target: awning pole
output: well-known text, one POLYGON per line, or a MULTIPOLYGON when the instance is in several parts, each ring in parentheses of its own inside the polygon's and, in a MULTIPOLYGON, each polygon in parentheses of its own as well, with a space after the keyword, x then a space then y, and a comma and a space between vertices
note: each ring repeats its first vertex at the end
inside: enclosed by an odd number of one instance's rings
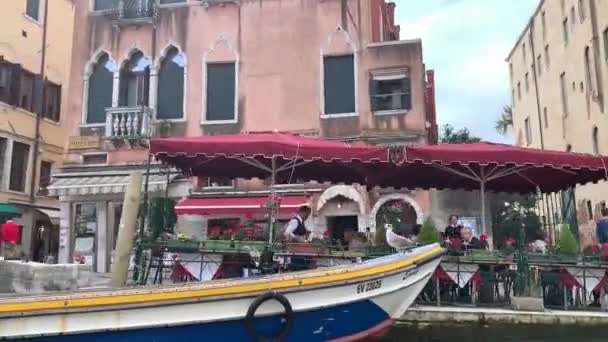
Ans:
POLYGON ((482 167, 480 171, 480 189, 481 211, 481 216, 482 234, 485 234, 487 236, 487 240, 489 247, 489 249, 493 249, 493 244, 492 229, 487 229, 486 218, 486 206, 485 197, 486 184, 485 169, 482 167))
MULTIPOLYGON (((277 168, 276 163, 276 157, 273 156, 271 162, 271 181, 270 188, 271 200, 274 200, 277 168)), ((269 218, 269 243, 271 247, 273 243, 273 235, 275 219, 275 215, 276 211, 274 207, 271 207, 269 218)))

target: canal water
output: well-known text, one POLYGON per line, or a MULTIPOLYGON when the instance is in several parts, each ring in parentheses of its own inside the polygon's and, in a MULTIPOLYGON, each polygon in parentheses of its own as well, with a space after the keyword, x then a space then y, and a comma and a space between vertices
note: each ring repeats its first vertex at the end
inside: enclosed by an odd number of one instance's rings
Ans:
POLYGON ((397 325, 380 341, 385 342, 404 341, 413 342, 434 342, 443 341, 470 342, 604 342, 608 341, 608 327, 592 327, 552 326, 532 326, 531 325, 499 325, 495 326, 465 325, 428 325, 424 326, 410 325, 397 325))

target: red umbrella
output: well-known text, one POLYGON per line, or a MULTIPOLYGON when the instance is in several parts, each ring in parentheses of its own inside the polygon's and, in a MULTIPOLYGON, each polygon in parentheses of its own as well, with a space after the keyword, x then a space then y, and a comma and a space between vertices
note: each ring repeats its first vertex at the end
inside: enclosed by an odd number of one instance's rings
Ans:
POLYGON ((287 182, 298 180, 309 180, 354 183, 366 183, 367 165, 388 162, 388 155, 386 149, 361 143, 346 143, 277 132, 253 133, 155 139, 151 141, 151 152, 157 159, 174 166, 195 176, 240 178, 264 178, 270 176, 278 177, 287 182))
POLYGON ((485 191, 520 193, 533 193, 539 191, 547 193, 568 189, 576 185, 599 181, 607 178, 606 157, 587 154, 525 148, 509 145, 484 142, 476 143, 403 146, 391 148, 391 159, 393 163, 382 165, 383 172, 377 172, 367 180, 373 185, 412 188, 461 189, 474 190, 479 189, 481 193, 482 229, 485 234, 485 191))

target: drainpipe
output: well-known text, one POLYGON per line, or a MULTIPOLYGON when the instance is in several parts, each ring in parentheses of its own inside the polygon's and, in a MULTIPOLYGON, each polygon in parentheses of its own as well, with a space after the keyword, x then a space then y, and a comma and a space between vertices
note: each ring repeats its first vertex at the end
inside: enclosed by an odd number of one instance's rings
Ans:
POLYGON ((39 142, 40 138, 40 126, 46 101, 45 84, 46 86, 45 71, 47 35, 48 13, 48 7, 49 1, 45 0, 44 5, 44 11, 42 33, 42 38, 41 59, 40 70, 41 86, 38 95, 41 100, 41 104, 40 108, 36 108, 36 116, 35 129, 33 153, 32 167, 30 187, 30 194, 29 199, 31 203, 35 202, 37 171, 39 142))
POLYGON ((537 77, 537 72, 536 57, 534 41, 533 33, 534 31, 534 19, 532 18, 529 25, 529 41, 531 49, 532 57, 532 70, 534 84, 536 105, 537 109, 537 114, 539 126, 540 140, 540 148, 544 150, 544 141, 541 114, 541 109, 539 93, 539 89, 537 77))

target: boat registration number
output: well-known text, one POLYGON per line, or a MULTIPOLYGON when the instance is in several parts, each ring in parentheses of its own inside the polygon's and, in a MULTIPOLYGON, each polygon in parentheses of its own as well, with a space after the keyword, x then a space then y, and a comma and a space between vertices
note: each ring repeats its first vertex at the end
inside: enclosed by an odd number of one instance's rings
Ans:
POLYGON ((357 294, 362 293, 379 289, 382 285, 382 280, 374 280, 376 281, 372 281, 360 284, 357 285, 357 294))

